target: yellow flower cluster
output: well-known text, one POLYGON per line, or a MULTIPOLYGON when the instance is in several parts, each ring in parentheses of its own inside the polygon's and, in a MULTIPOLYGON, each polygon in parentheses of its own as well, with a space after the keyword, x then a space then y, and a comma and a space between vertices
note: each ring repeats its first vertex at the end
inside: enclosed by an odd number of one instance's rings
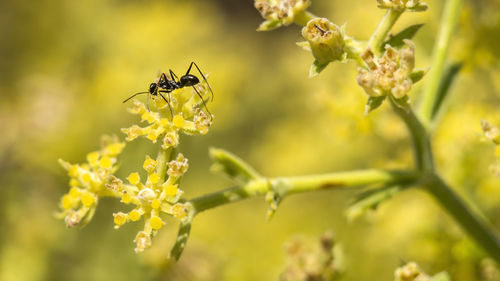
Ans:
POLYGON ((378 4, 378 7, 384 9, 406 10, 413 11, 423 11, 427 10, 428 7, 426 3, 420 2, 420 0, 377 0, 378 4))
POLYGON ((113 193, 104 186, 110 181, 111 175, 116 171, 117 155, 120 154, 125 146, 125 143, 119 141, 115 138, 103 138, 102 150, 92 152, 87 155, 87 163, 79 164, 71 164, 59 158, 59 162, 68 172, 70 179, 69 183, 70 189, 61 199, 60 206, 62 210, 57 216, 65 218, 65 222, 68 227, 79 225, 83 218, 85 224, 89 221, 94 213, 98 200, 99 196, 113 196, 113 193))
POLYGON ((357 82, 370 97, 377 97, 384 96, 391 94, 394 98, 399 99, 403 98, 410 90, 413 84, 410 75, 414 67, 414 44, 409 40, 405 40, 406 47, 398 51, 390 46, 386 45, 384 54, 381 58, 377 58, 369 48, 361 55, 368 68, 358 68, 357 82))
MULTIPOLYGON (((143 128, 135 124, 128 128, 123 128, 121 131, 127 135, 126 140, 131 141, 140 136, 144 136, 154 143, 161 139, 163 149, 175 147, 179 144, 179 130, 189 135, 198 134, 206 134, 213 121, 213 115, 202 110, 201 107, 204 103, 197 95, 192 88, 182 88, 174 91, 166 97, 169 103, 165 102, 162 98, 155 98, 154 102, 158 110, 155 112, 149 111, 144 104, 134 99, 134 106, 129 110, 131 113, 141 115, 141 121, 149 124, 143 128)), ((198 92, 204 97, 208 94, 206 83, 202 83, 195 86, 198 92)))
POLYGON ((311 2, 310 0, 255 0, 254 5, 256 9, 260 12, 262 16, 266 21, 261 24, 258 29, 259 31, 270 30, 277 28, 284 25, 285 26, 290 25, 294 20, 295 16, 300 13, 306 10, 310 6, 311 2))
POLYGON ((136 244, 135 252, 141 252, 151 246, 151 239, 164 224, 159 214, 162 212, 175 217, 181 219, 187 215, 187 207, 178 201, 183 192, 178 187, 178 182, 188 168, 188 160, 180 153, 176 159, 169 162, 167 171, 168 177, 166 181, 162 180, 157 170, 159 163, 155 160, 147 156, 142 168, 147 172, 147 177, 145 183, 141 182, 140 175, 136 172, 131 173, 127 179, 130 184, 125 184, 119 179, 114 177, 106 186, 110 191, 120 194, 122 203, 135 205, 137 207, 126 213, 122 212, 114 213, 114 217, 115 229, 128 222, 134 222, 144 218, 144 229, 138 233, 134 241, 136 244))

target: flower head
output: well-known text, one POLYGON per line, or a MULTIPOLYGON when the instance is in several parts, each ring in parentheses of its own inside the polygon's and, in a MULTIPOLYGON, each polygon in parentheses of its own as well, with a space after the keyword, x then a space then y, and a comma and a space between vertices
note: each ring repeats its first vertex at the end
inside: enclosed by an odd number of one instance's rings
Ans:
POLYGON ((178 201, 183 193, 178 187, 178 182, 188 168, 187 159, 180 153, 176 159, 168 162, 168 179, 162 180, 157 170, 158 162, 147 156, 144 162, 143 167, 147 174, 146 180, 142 182, 139 174, 136 172, 131 173, 127 178, 128 184, 123 183, 120 179, 114 178, 110 183, 106 185, 109 190, 120 194, 122 203, 135 205, 134 209, 126 213, 120 212, 113 214, 114 218, 115 228, 120 228, 124 223, 137 221, 144 218, 144 229, 137 234, 135 241, 137 246, 135 252, 142 252, 151 245, 151 239, 156 233, 166 223, 160 218, 160 213, 164 213, 182 219, 187 213, 186 206, 178 201))
POLYGON ((87 155, 87 163, 79 164, 71 164, 63 160, 59 159, 59 163, 68 171, 70 189, 61 199, 60 206, 62 210, 58 215, 64 218, 67 226, 72 227, 78 225, 84 218, 87 223, 91 218, 97 205, 99 197, 113 195, 105 186, 105 185, 111 182, 111 177, 117 168, 117 156, 125 148, 125 143, 120 142, 115 138, 104 137, 102 142, 102 146, 101 150, 92 152, 87 155))
POLYGON ((405 10, 417 12, 427 10, 428 7, 426 3, 422 2, 419 1, 421 0, 377 0, 378 4, 378 7, 382 9, 386 9, 405 10))
POLYGON ((259 27, 257 30, 262 31, 272 30, 281 26, 286 26, 291 24, 296 16, 307 9, 312 2, 309 0, 255 0, 254 5, 255 7, 260 13, 265 20, 259 27))
POLYGON ((381 58, 377 58, 369 48, 362 54, 362 58, 368 68, 358 68, 357 82, 371 98, 375 98, 380 99, 380 103, 387 96, 392 97, 394 101, 406 104, 409 100, 407 95, 411 88, 414 82, 419 80, 413 80, 414 61, 415 60, 413 43, 409 40, 404 40, 406 46, 399 50, 397 50, 390 46, 386 45, 384 54, 381 58))
POLYGON ((313 55, 318 62, 322 64, 337 60, 345 60, 347 55, 344 51, 344 31, 339 27, 325 18, 316 18, 309 21, 306 26, 302 30, 302 35, 309 43, 313 55))

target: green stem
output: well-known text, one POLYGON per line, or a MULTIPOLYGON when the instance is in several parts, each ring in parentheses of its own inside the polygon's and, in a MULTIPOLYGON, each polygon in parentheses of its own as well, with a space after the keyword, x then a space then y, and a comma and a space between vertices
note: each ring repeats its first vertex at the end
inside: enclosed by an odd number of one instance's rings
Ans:
POLYGON ((432 114, 436 103, 438 99, 438 90, 442 79, 445 74, 443 70, 445 61, 455 26, 457 22, 462 0, 448 0, 445 6, 441 23, 441 27, 439 31, 438 40, 434 47, 431 70, 428 75, 429 76, 423 92, 423 96, 419 111, 419 116, 426 127, 428 127, 432 120, 432 114))
POLYGON ((156 161, 158 163, 156 168, 156 172, 157 172, 160 178, 160 182, 165 182, 166 179, 167 165, 170 159, 173 148, 164 149, 160 146, 156 161))
POLYGON ((400 10, 388 9, 385 15, 382 19, 377 28, 371 37, 368 42, 368 47, 370 47, 373 52, 378 56, 382 53, 380 51, 385 38, 393 26, 400 16, 405 10, 400 10))
POLYGON ((283 177, 265 180, 266 179, 259 179, 251 181, 244 185, 237 186, 190 200, 189 201, 197 213, 226 204, 239 201, 245 199, 264 195, 269 191, 270 185, 277 182, 284 183, 275 185, 278 187, 277 193, 283 196, 304 192, 345 188, 362 186, 376 184, 390 184, 403 183, 408 184, 409 182, 416 181, 418 177, 418 173, 411 171, 395 171, 373 170, 361 170, 357 171, 342 172, 319 175, 292 177, 283 177))
POLYGON ((423 171, 433 171, 434 167, 433 158, 430 140, 430 137, 426 129, 419 120, 412 110, 406 111, 396 105, 392 99, 390 99, 392 105, 394 110, 397 114, 404 122, 407 127, 411 137, 412 141, 414 156, 415 160, 415 164, 418 170, 423 171))
POLYGON ((295 15, 293 21, 294 19, 294 23, 301 26, 305 26, 309 21, 318 17, 308 11, 301 11, 301 12, 295 15))
POLYGON ((492 227, 477 216, 443 180, 436 175, 431 175, 429 183, 426 186, 426 190, 439 202, 442 207, 446 209, 456 222, 469 234, 471 238, 487 252, 496 262, 500 264, 500 242, 493 232, 492 227))

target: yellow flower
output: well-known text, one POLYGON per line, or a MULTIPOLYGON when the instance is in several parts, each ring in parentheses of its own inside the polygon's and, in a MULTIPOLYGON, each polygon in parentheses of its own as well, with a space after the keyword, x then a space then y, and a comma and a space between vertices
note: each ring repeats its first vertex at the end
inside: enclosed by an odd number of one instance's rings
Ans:
MULTIPOLYGON (((145 222, 144 229, 138 233, 135 241, 137 245, 136 252, 140 252, 151 245, 151 239, 157 232, 165 224, 159 215, 162 213, 180 218, 182 218, 187 214, 187 210, 183 204, 179 204, 178 202, 183 192, 179 190, 176 183, 186 171, 188 167, 186 158, 180 153, 176 159, 168 162, 169 172, 169 176, 166 180, 162 179, 157 171, 158 165, 157 161, 148 156, 144 162, 143 167, 147 174, 145 184, 141 183, 139 174, 136 172, 130 173, 127 179, 130 184, 124 184, 119 180, 115 178, 107 185, 109 189, 121 194, 121 202, 128 204, 132 204, 137 207, 127 213, 121 212, 114 214, 115 228, 118 228, 125 223, 139 221, 142 217, 145 222)), ((71 200, 66 203, 71 205, 71 200)))
POLYGON ((67 170, 70 177, 70 188, 67 194, 63 195, 60 205, 62 211, 57 215, 65 220, 67 227, 75 226, 81 223, 83 218, 85 223, 91 219, 97 205, 98 197, 116 195, 105 186, 112 183, 119 185, 116 180, 112 175, 116 169, 117 156, 123 149, 125 144, 120 142, 115 138, 103 137, 101 150, 92 152, 87 155, 87 163, 79 164, 72 164, 60 159, 59 162, 63 168, 67 170))

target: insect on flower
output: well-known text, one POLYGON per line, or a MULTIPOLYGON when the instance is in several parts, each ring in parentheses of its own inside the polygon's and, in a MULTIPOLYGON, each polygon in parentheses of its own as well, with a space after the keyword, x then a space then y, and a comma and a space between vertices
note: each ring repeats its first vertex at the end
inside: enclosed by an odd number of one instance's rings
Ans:
POLYGON ((161 74, 158 82, 154 82, 150 84, 149 91, 141 92, 135 94, 123 101, 123 103, 127 102, 134 97, 141 94, 148 94, 147 105, 149 111, 149 96, 151 95, 156 97, 159 96, 168 104, 171 113, 172 115, 172 108, 170 102, 170 93, 175 90, 186 87, 191 86, 200 98, 209 116, 212 116, 202 96, 199 92, 194 86, 200 83, 200 81, 198 77, 190 73, 193 65, 195 66, 198 71, 205 82, 206 82, 211 94, 211 99, 213 102, 214 95, 212 90, 207 80, 200 69, 195 62, 191 62, 191 63, 185 75, 181 76, 180 79, 177 76, 172 70, 169 70, 171 80, 167 77, 165 73, 161 74), (169 97, 168 101, 162 93, 166 93, 169 97))

